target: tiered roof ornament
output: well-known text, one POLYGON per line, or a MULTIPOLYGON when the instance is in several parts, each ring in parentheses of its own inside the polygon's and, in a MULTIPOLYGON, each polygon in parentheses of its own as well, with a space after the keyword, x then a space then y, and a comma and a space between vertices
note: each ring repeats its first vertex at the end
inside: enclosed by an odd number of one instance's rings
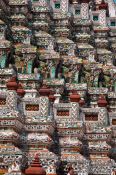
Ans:
POLYGON ((44 167, 43 169, 41 164, 40 164, 38 155, 36 155, 33 162, 30 167, 25 170, 25 174, 28 175, 34 175, 32 174, 37 175, 46 175, 46 170, 45 172, 44 167))

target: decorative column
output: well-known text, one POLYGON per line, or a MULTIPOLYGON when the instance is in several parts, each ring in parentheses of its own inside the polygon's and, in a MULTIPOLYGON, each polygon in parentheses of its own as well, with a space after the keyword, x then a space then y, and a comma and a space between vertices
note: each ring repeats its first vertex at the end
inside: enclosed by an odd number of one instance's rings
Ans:
POLYGON ((7 96, 6 101, 8 108, 12 110, 16 110, 17 106, 17 93, 16 92, 18 85, 16 81, 16 77, 13 77, 8 81, 7 86, 8 91, 9 89, 7 96))
POLYGON ((70 98, 69 96, 70 100, 72 109, 71 112, 71 116, 75 117, 76 116, 77 116, 79 120, 79 106, 80 96, 77 92, 76 90, 72 90, 72 94, 70 94, 70 98))
POLYGON ((81 5, 81 18, 84 19, 89 19, 89 3, 87 2, 82 2, 81 5))
POLYGON ((61 3, 61 8, 63 13, 68 13, 69 3, 69 1, 67 0, 62 0, 61 3))
POLYGON ((49 105, 49 101, 48 97, 50 94, 50 89, 45 85, 43 85, 41 89, 40 87, 39 94, 41 95, 40 100, 41 107, 40 111, 40 115, 46 117, 44 116, 48 116, 49 111, 48 107, 49 105))
POLYGON ((102 0, 101 4, 99 5, 100 15, 99 16, 100 20, 99 20, 101 25, 105 27, 107 24, 106 15, 106 11, 108 7, 108 4, 103 1, 105 0, 102 0))
MULTIPOLYGON (((23 116, 21 116, 21 114, 18 110, 17 105, 18 97, 16 91, 18 86, 16 81, 16 77, 12 77, 6 84, 7 88, 8 89, 3 92, 5 98, 4 98, 2 106, 2 110, 0 110, 0 149, 1 151, 1 148, 5 148, 0 153, 0 158, 2 158, 2 160, 0 163, 0 168, 1 166, 6 169, 15 161, 20 162, 20 164, 23 160, 23 154, 21 149, 20 147, 19 149, 19 144, 21 148, 21 137, 22 132, 24 132, 23 123, 23 116), (5 154, 4 155, 4 151, 5 149, 5 154), (4 112, 1 111, 3 110, 4 112)), ((16 170, 16 167, 14 167, 14 170, 16 170)), ((13 173, 15 174, 14 171, 13 173)), ((18 175, 18 173, 16 174, 18 175)))

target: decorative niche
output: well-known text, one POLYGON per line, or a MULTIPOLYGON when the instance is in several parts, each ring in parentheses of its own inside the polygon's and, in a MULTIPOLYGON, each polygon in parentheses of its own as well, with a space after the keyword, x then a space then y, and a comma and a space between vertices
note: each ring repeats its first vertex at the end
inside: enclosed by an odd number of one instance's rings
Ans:
POLYGON ((80 15, 81 11, 80 9, 75 9, 75 15, 80 15))
POLYGON ((39 105, 37 104, 26 104, 25 109, 27 111, 39 111, 39 105))
POLYGON ((112 125, 116 125, 116 119, 112 119, 112 125))
POLYGON ((98 21, 99 20, 99 16, 97 15, 93 15, 93 21, 98 21))
POLYGON ((57 110, 57 116, 69 116, 69 110, 57 110))
POLYGON ((115 27, 116 26, 116 22, 115 21, 111 21, 110 25, 111 27, 115 27))
POLYGON ((60 9, 60 5, 61 7, 60 2, 55 2, 54 5, 55 5, 55 9, 60 9))
POLYGON ((6 105, 6 99, 2 98, 0 98, 0 106, 2 106, 6 105))
POLYGON ((85 121, 98 121, 98 114, 85 114, 85 121))

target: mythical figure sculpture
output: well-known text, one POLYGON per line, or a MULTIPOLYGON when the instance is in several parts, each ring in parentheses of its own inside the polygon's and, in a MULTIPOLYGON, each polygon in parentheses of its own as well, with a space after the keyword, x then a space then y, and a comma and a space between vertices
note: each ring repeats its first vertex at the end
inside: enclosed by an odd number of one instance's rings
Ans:
POLYGON ((68 170, 68 174, 66 175, 74 175, 74 168, 73 170, 72 166, 69 166, 68 170))
POLYGON ((99 74, 98 81, 98 87, 105 87, 106 85, 104 74, 103 70, 101 70, 99 74))
POLYGON ((8 172, 8 173, 19 172, 20 172, 20 165, 16 162, 15 162, 9 167, 8 172))

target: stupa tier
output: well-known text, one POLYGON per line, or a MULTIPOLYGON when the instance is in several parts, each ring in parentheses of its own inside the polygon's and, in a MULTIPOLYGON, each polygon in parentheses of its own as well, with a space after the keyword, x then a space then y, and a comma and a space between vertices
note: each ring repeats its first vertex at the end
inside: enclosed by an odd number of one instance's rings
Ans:
POLYGON ((11 175, 116 175, 116 79, 116 0, 0 0, 0 174, 11 175))

